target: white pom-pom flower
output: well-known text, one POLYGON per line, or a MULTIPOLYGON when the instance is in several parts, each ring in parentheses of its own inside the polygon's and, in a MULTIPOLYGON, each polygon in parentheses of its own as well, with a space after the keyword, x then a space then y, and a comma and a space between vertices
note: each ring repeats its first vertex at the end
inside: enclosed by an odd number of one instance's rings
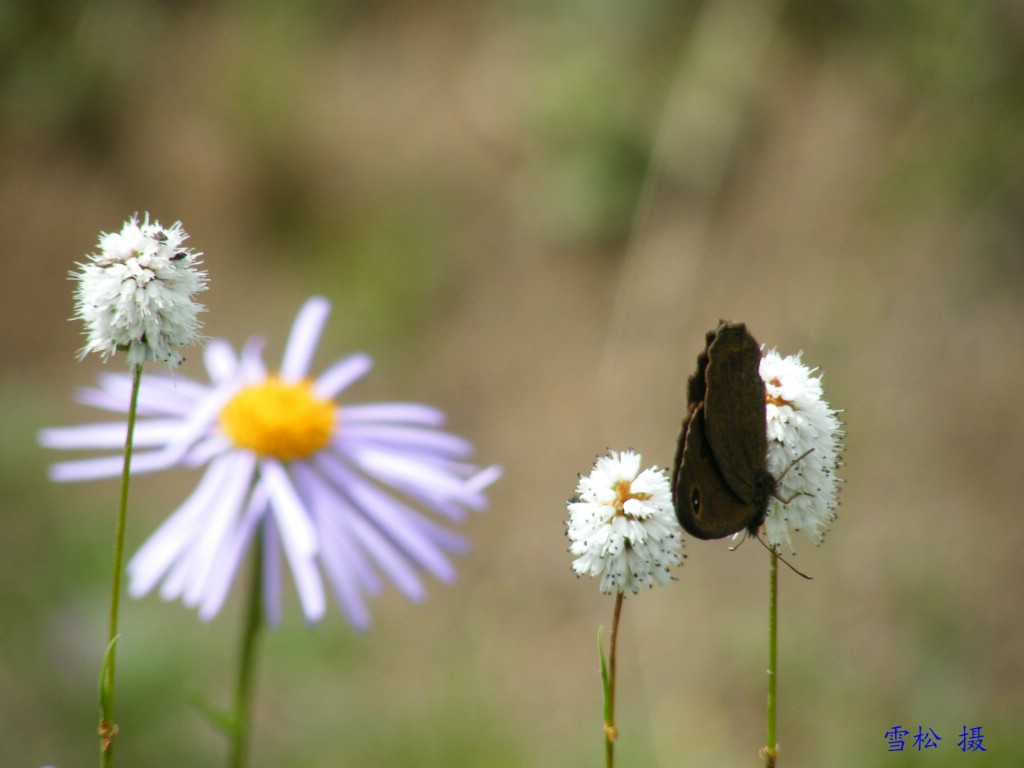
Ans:
POLYGON ((580 477, 575 499, 568 504, 567 534, 571 542, 569 552, 576 557, 571 567, 578 576, 601 577, 600 590, 605 593, 639 592, 641 586, 667 585, 672 579, 669 568, 682 562, 682 532, 674 513, 670 483, 666 472, 655 467, 640 471, 641 456, 632 450, 620 452, 610 451, 609 456, 599 457, 589 475, 580 477))
POLYGON ((840 463, 843 433, 837 413, 824 399, 820 375, 802 363, 799 354, 782 358, 774 349, 762 356, 760 374, 766 385, 766 423, 768 442, 767 469, 779 481, 764 524, 767 541, 772 547, 784 544, 792 550, 790 531, 799 531, 814 543, 820 543, 836 513, 839 482, 836 471, 840 463))
POLYGON ((79 354, 83 357, 90 352, 99 352, 105 360, 119 350, 126 352, 129 366, 133 368, 148 360, 157 360, 174 368, 184 359, 179 350, 195 342, 200 325, 196 316, 204 308, 193 299, 194 294, 206 289, 206 273, 198 267, 200 254, 182 246, 188 236, 179 222, 166 229, 147 215, 141 223, 134 217, 127 221, 119 233, 102 233, 98 243, 99 253, 90 255, 88 263, 78 265, 80 270, 71 274, 78 281, 75 318, 84 321, 87 342, 79 354))

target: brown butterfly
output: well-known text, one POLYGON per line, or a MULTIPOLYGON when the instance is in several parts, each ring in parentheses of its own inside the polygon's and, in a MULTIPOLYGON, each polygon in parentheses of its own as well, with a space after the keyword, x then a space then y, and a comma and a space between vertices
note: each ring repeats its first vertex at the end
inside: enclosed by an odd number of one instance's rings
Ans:
POLYGON ((770 498, 775 493, 776 481, 766 468, 767 450, 765 386, 759 372, 761 356, 759 345, 743 324, 721 321, 717 329, 706 334, 706 348, 698 357, 696 373, 688 380, 688 406, 678 443, 672 480, 674 505, 680 524, 689 534, 702 539, 721 538, 745 529, 755 535, 765 518, 770 498))

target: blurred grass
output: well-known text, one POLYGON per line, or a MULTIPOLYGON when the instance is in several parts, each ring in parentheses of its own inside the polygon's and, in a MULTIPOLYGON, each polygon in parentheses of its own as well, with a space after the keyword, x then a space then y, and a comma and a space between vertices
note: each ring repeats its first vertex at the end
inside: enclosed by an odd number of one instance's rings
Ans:
MULTIPOLYGON (((634 447, 662 466, 670 462, 686 381, 703 335, 721 316, 748 321, 758 339, 824 368, 828 397, 846 412, 849 445, 840 518, 822 549, 799 548, 797 561, 816 581, 782 580, 780 727, 783 765, 939 766, 1024 763, 1021 598, 1022 318, 1024 210, 1024 13, 1019 2, 791 1, 758 18, 743 2, 366 3, 40 2, 0 2, 0 324, 2 328, 0 461, 0 765, 84 765, 94 757, 95 700, 115 491, 112 483, 54 487, 44 479, 50 456, 34 445, 37 428, 94 418, 68 400, 101 366, 72 360, 78 343, 66 270, 135 210, 183 221, 211 271, 206 333, 239 341, 265 332, 272 360, 302 299, 319 291, 336 307, 320 355, 325 362, 357 346, 375 354, 378 368, 354 397, 434 401, 506 472, 490 511, 465 527, 475 544, 453 588, 432 585, 427 603, 411 607, 392 592, 373 603, 374 628, 356 636, 334 615, 313 631, 302 626, 295 605, 267 643, 260 673, 255 765, 586 766, 600 761, 600 690, 593 636, 612 608, 592 584, 570 578, 561 522, 574 479, 605 446, 634 447), (896 725, 933 727, 945 738, 941 750, 888 754, 883 734, 896 725), (751 50, 765 44, 749 93, 738 87, 745 61, 714 62, 714 52, 751 50), (954 744, 961 726, 984 726, 987 755, 961 755, 954 744), (667 135, 668 157, 656 145, 664 125, 685 127, 667 135)), ((691 542, 676 586, 627 603, 620 688, 620 765, 754 765, 763 730, 765 566, 757 551, 691 542)), ((152 598, 126 605, 119 710, 124 765, 218 765, 222 741, 188 703, 195 693, 225 703, 234 656, 237 605, 206 626, 184 608, 152 598)), ((175 475, 136 482, 128 539, 135 547, 184 497, 193 477, 175 475)), ((201 377, 197 355, 182 374, 201 377)))

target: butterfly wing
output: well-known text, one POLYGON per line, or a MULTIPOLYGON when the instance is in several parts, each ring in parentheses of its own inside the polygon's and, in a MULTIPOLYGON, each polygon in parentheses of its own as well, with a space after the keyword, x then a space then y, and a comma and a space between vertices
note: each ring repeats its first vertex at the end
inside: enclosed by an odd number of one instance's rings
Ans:
POLYGON ((737 498, 723 478, 706 435, 704 405, 698 403, 685 421, 679 443, 673 477, 673 498, 677 517, 683 529, 697 538, 706 539, 722 538, 750 526, 759 512, 752 503, 737 498))
POLYGON ((764 500, 767 449, 765 387, 759 372, 761 355, 759 345, 743 324, 723 323, 718 326, 714 340, 709 346, 706 370, 705 417, 707 436, 715 460, 725 482, 739 500, 761 504, 764 500))

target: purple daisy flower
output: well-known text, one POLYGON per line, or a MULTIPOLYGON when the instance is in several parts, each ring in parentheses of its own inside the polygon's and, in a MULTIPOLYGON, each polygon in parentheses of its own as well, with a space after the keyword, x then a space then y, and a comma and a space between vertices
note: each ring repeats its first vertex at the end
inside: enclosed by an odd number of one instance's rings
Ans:
MULTIPOLYGON (((181 599, 207 621, 219 612, 244 555, 253 541, 262 541, 265 609, 272 624, 281 619, 282 553, 294 580, 304 616, 313 623, 326 613, 325 576, 346 619, 359 630, 369 627, 370 616, 365 598, 381 591, 384 576, 412 601, 424 598, 423 571, 448 584, 456 575, 448 554, 467 550, 469 540, 421 511, 428 510, 445 520, 459 522, 488 503, 484 490, 502 474, 497 465, 481 469, 468 461, 474 451, 468 441, 440 429, 445 415, 433 407, 416 403, 337 404, 333 399, 372 367, 370 356, 355 353, 339 360, 314 381, 306 375, 331 305, 317 296, 304 305, 294 323, 279 373, 268 373, 262 359, 262 340, 252 338, 237 355, 227 342, 213 339, 204 350, 210 384, 164 375, 146 375, 140 391, 132 473, 206 465, 206 472, 194 492, 147 540, 128 564, 129 592, 139 598, 157 587, 165 600, 181 599)), ((43 430, 40 439, 45 446, 61 449, 117 449, 124 445, 124 421, 43 430)), ((129 375, 102 375, 99 386, 81 391, 81 402, 119 414, 127 411, 131 382, 129 375)), ((113 456, 55 463, 50 474, 58 482, 119 476, 123 458, 113 456)))

